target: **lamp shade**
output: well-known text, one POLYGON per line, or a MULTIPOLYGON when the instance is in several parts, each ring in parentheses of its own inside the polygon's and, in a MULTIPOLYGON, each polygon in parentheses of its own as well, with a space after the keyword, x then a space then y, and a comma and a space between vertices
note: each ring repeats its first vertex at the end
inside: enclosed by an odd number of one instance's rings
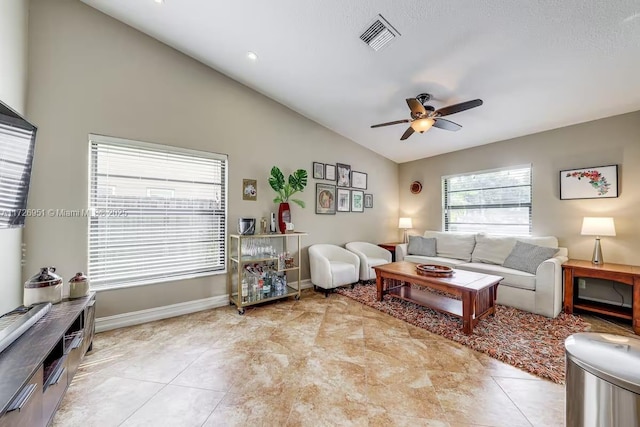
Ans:
POLYGON ((398 228, 403 229, 408 229, 412 228, 412 218, 402 217, 400 218, 399 219, 399 223, 398 228))
POLYGON ((584 217, 582 226, 581 235, 608 236, 615 236, 616 234, 615 230, 614 219, 610 217, 584 217))
POLYGON ((410 126, 414 129, 414 131, 422 133, 428 130, 433 126, 434 122, 434 120, 429 118, 422 118, 413 121, 410 126))

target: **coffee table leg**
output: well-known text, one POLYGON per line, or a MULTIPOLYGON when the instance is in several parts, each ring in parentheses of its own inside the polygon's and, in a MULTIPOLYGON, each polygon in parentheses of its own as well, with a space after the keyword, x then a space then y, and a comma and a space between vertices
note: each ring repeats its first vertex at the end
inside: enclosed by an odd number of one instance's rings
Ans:
POLYGON ((382 302, 383 298, 383 280, 382 275, 381 273, 377 271, 376 274, 376 278, 377 296, 377 300, 382 302))
POLYGON ((474 303, 471 292, 464 292, 462 296, 463 310, 462 316, 463 324, 463 332, 468 335, 472 333, 473 327, 473 309, 474 303))

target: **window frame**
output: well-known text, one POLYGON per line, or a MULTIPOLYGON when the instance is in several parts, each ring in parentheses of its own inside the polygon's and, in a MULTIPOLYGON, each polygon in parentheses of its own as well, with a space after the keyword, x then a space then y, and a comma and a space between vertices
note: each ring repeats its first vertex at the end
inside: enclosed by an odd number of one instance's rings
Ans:
MULTIPOLYGON (((485 207, 499 209, 499 208, 520 207, 528 207, 529 212, 528 217, 529 218, 528 231, 526 234, 520 233, 497 233, 489 231, 488 234, 494 234, 508 236, 531 236, 533 227, 533 168, 532 164, 519 164, 519 165, 483 170, 447 175, 441 177, 442 207, 442 231, 450 231, 449 211, 451 208, 447 204, 448 194, 446 181, 452 178, 459 177, 485 174, 489 173, 529 168, 529 203, 518 203, 487 205, 482 204, 465 206, 465 208, 481 208, 485 207)), ((509 188, 514 186, 506 186, 502 187, 493 187, 490 189, 505 188, 509 188)), ((483 230, 469 231, 470 232, 483 232, 483 230)), ((488 187, 481 189, 489 189, 488 187)))
MULTIPOLYGON (((92 198, 94 167, 92 149, 93 143, 108 145, 168 152, 176 154, 188 155, 203 158, 218 160, 222 162, 223 172, 221 176, 223 181, 221 198, 223 203, 222 213, 223 217, 221 221, 222 229, 220 236, 220 241, 223 246, 221 267, 214 270, 194 273, 186 273, 179 275, 169 276, 165 275, 150 279, 134 279, 126 283, 102 284, 97 286, 92 283, 91 290, 97 292, 151 285, 170 282, 174 282, 204 277, 214 276, 227 274, 228 264, 228 249, 227 245, 228 227, 228 168, 229 164, 228 155, 224 154, 190 149, 179 147, 96 134, 89 134, 88 147, 89 151, 88 160, 88 212, 95 211, 92 198)), ((87 268, 90 272, 91 232, 92 222, 89 214, 87 224, 87 268)))

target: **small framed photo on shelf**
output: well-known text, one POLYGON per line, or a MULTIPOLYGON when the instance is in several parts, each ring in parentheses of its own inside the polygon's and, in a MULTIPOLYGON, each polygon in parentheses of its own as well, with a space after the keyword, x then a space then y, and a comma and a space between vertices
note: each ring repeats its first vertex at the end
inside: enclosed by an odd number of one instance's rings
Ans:
POLYGON ((331 184, 316 183, 316 214, 331 214, 331 215, 336 213, 336 186, 331 184))
POLYGON ((332 164, 325 164, 325 172, 324 179, 327 180, 336 182, 336 166, 332 164))
POLYGON ((350 199, 351 197, 350 190, 346 189, 338 188, 337 191, 337 212, 350 212, 350 199))
POLYGON ((354 212, 364 212, 364 192, 359 190, 351 190, 351 211, 354 212))
POLYGON ((336 163, 337 173, 337 187, 347 187, 347 188, 351 186, 351 166, 346 164, 336 163))
POLYGON ((365 193, 364 196, 364 208, 373 208, 373 196, 374 195, 365 193))
POLYGON ((316 179, 324 179, 324 164, 322 163, 317 162, 313 162, 313 178, 316 179))
POLYGON ((366 190, 367 188, 367 174, 362 172, 352 171, 351 174, 351 187, 354 188, 366 190))
POLYGON ((560 200, 579 199, 610 198, 618 198, 618 165, 609 165, 607 166, 600 166, 577 169, 565 170, 560 170, 560 200))

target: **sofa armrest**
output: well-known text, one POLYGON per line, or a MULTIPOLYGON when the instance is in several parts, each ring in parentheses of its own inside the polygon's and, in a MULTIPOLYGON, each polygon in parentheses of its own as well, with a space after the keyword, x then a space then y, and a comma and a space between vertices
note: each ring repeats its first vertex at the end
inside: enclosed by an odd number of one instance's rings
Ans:
POLYGON ((407 251, 408 245, 407 243, 404 243, 396 245, 395 254, 395 260, 396 262, 401 261, 403 261, 405 256, 407 255, 407 251))
POLYGON ((538 267, 536 272, 535 305, 535 312, 542 315, 553 318, 557 316, 562 309, 563 295, 563 287, 562 264, 569 259, 565 256, 556 256, 541 263, 538 267))

